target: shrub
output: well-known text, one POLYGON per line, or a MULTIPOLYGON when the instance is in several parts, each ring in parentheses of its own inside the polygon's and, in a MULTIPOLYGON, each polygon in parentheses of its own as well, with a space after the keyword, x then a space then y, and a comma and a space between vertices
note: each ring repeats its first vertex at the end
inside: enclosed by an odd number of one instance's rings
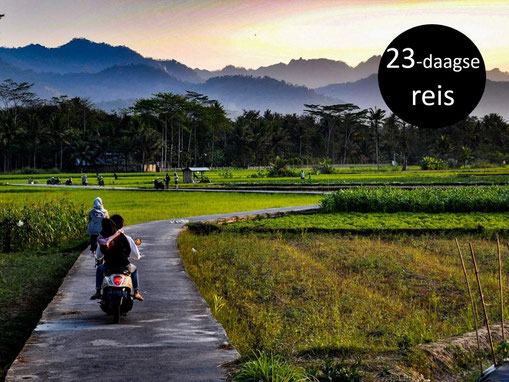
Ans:
POLYGON ((58 201, 52 201, 36 202, 20 207, 13 206, 9 204, 0 204, 0 249, 5 252, 50 245, 61 244, 71 240, 80 238, 85 235, 86 225, 86 210, 81 206, 67 199, 63 199, 58 201))
POLYGON ((313 380, 320 382, 328 382, 332 381, 337 382, 360 382, 363 377, 360 368, 360 361, 349 364, 344 361, 335 361, 328 357, 318 366, 312 369, 309 374, 313 377, 313 380))
POLYGON ((273 354, 269 355, 265 352, 257 352, 252 359, 242 364, 239 370, 234 376, 233 381, 238 382, 295 382, 308 380, 306 374, 301 370, 291 365, 285 360, 279 356, 273 354))
POLYGON ((480 159, 475 161, 471 164, 471 168, 489 168, 498 167, 498 165, 490 163, 489 161, 480 159))
POLYGON ((447 168, 447 163, 443 160, 437 158, 426 156, 421 159, 421 163, 420 165, 422 170, 442 170, 446 168, 447 168))
POLYGON ((260 169, 255 173, 248 175, 247 178, 265 178, 267 175, 265 171, 260 169))
POLYGON ((332 167, 332 162, 331 158, 324 158, 324 159, 320 161, 318 166, 314 167, 321 174, 331 174, 335 173, 335 170, 333 166, 332 167))
POLYGON ((232 179, 233 177, 233 173, 229 170, 227 168, 224 172, 220 172, 219 171, 218 176, 225 178, 223 179, 232 179))
POLYGON ((509 212, 509 186, 490 186, 488 187, 460 187, 447 189, 425 188, 409 190, 393 188, 368 188, 360 187, 353 189, 341 190, 324 197, 321 202, 321 208, 326 212, 471 212, 475 211, 482 212, 509 212))
POLYGON ((271 167, 269 170, 267 175, 270 177, 296 177, 297 173, 287 168, 289 162, 277 156, 274 162, 275 163, 271 163, 271 167))

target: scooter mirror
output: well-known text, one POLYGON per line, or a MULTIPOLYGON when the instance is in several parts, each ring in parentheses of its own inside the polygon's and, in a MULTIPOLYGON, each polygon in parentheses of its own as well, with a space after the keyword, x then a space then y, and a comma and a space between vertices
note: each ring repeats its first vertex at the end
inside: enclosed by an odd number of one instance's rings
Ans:
POLYGON ((140 245, 142 242, 140 238, 136 238, 135 243, 136 245, 140 245))

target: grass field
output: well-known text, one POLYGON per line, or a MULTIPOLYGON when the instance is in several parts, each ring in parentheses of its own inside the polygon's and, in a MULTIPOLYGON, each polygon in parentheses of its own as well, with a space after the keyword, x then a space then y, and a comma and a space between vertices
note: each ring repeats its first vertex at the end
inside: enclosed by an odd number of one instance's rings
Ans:
MULTIPOLYGON (((376 236, 368 237, 343 236, 324 234, 252 234, 225 232, 200 235, 187 231, 180 237, 179 247, 186 269, 211 307, 212 312, 225 328, 234 345, 244 355, 260 350, 285 356, 296 364, 306 366, 327 356, 362 357, 366 381, 395 380, 389 371, 385 376, 383 370, 393 370, 396 365, 430 375, 429 365, 417 345, 473 330, 472 316, 457 253, 452 239, 437 237, 376 236)), ((467 254, 466 242, 471 240, 477 253, 483 286, 488 300, 490 317, 494 322, 500 318, 497 296, 496 247, 493 241, 468 236, 462 238, 463 250, 467 254)), ((509 276, 509 260, 504 249, 504 274, 509 276)), ((506 300, 509 293, 506 287, 506 300)), ((509 311, 506 305, 506 318, 509 311)))
MULTIPOLYGON (((205 187, 253 185, 261 186, 266 185, 297 185, 307 187, 314 185, 339 185, 353 183, 358 184, 362 183, 371 184, 466 184, 471 183, 494 184, 509 184, 509 170, 505 167, 500 167, 481 169, 460 169, 456 170, 422 171, 415 166, 404 172, 397 169, 385 168, 379 171, 372 167, 366 168, 353 167, 349 168, 339 168, 335 174, 324 174, 312 175, 312 180, 308 179, 309 168, 305 170, 306 178, 303 182, 297 177, 272 178, 268 177, 254 177, 258 172, 257 170, 237 169, 228 170, 232 177, 225 176, 226 170, 215 170, 205 173, 212 183, 185 184, 186 187, 205 187)), ((103 174, 106 186, 138 187, 149 188, 153 187, 153 180, 158 177, 162 180, 166 173, 119 173, 119 179, 115 181, 112 172, 103 174)), ((0 183, 26 183, 29 176, 41 184, 45 184, 47 179, 52 176, 59 176, 63 183, 68 177, 72 177, 75 184, 81 184, 81 174, 75 173, 64 173, 60 174, 46 174, 0 175, 0 183)), ((95 174, 89 173, 89 184, 97 185, 95 174)), ((182 173, 178 172, 181 183, 183 179, 182 173)), ((295 170, 298 174, 301 170, 295 170)))
POLYGON ((425 212, 430 213, 453 212, 509 212, 509 186, 469 186, 467 187, 437 188, 431 187, 421 187, 413 189, 406 189, 390 187, 380 187, 374 188, 360 187, 337 191, 324 197, 320 203, 322 208, 326 212, 425 212))
POLYGON ((269 208, 317 204, 321 196, 311 195, 219 193, 152 192, 132 191, 71 189, 53 188, 49 189, 28 187, 24 188, 1 186, 0 191, 0 203, 10 203, 21 205, 34 201, 41 200, 69 198, 89 209, 92 208, 94 198, 100 196, 106 209, 112 214, 117 213, 123 216, 127 225, 149 221, 191 216, 254 210, 265 208, 269 208))
POLYGON ((10 364, 21 349, 40 318, 42 312, 58 290, 61 281, 80 253, 85 248, 86 240, 75 240, 61 246, 20 252, 0 253, 0 380, 2 380, 10 364))
POLYGON ((279 218, 252 220, 244 220, 221 226, 224 231, 265 231, 269 232, 286 231, 295 231, 338 230, 350 230, 356 232, 389 230, 393 231, 404 230, 408 231, 455 230, 474 231, 497 230, 509 230, 509 213, 444 213, 436 214, 405 212, 393 213, 365 213, 352 212, 348 213, 315 214, 307 215, 287 215, 279 218))

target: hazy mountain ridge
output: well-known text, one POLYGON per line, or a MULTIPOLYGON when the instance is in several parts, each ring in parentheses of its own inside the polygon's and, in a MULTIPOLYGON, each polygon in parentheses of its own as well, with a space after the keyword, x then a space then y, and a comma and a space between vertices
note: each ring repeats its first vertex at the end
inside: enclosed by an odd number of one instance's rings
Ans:
MULTIPOLYGON (((98 43, 82 38, 76 38, 63 45, 55 48, 48 48, 38 44, 33 44, 18 48, 10 48, 0 47, 0 58, 21 69, 27 69, 36 72, 47 72, 64 74, 71 73, 96 73, 116 65, 143 64, 158 68, 185 82, 200 83, 217 76, 241 75, 259 77, 268 77, 311 88, 322 87, 331 84, 353 82, 367 77, 377 72, 381 56, 375 55, 355 66, 351 66, 342 61, 332 60, 324 58, 316 59, 292 59, 288 64, 282 63, 251 69, 229 65, 220 70, 212 71, 201 69, 193 69, 173 59, 163 60, 158 60, 146 57, 125 46, 114 46, 104 43, 98 43)), ((487 78, 494 81, 509 81, 509 74, 496 68, 487 72, 487 78)))
POLYGON ((246 69, 241 67, 227 66, 221 70, 217 71, 211 71, 195 69, 200 76, 206 79, 217 76, 230 75, 250 75, 256 77, 265 77, 265 76, 303 86, 314 88, 338 82, 349 82, 361 79, 373 73, 377 72, 380 59, 380 56, 374 56, 354 67, 352 67, 342 61, 337 61, 323 58, 319 59, 297 59, 291 60, 288 64, 280 63, 255 69, 246 69))
POLYGON ((505 82, 509 81, 509 72, 504 72, 502 71, 498 68, 494 68, 494 69, 487 71, 487 79, 494 81, 501 82, 501 81, 505 82))
POLYGON ((301 113, 304 109, 304 104, 330 104, 343 102, 343 101, 319 94, 312 90, 303 86, 297 86, 268 77, 259 78, 251 76, 244 76, 236 75, 232 76, 213 77, 207 80, 204 84, 196 86, 196 89, 214 99, 220 99, 225 106, 227 110, 236 110, 253 109, 253 104, 258 106, 254 109, 263 110, 269 109, 281 113, 301 113))
MULTIPOLYGON (((373 74, 367 78, 355 82, 349 83, 334 84, 315 89, 317 93, 334 98, 344 99, 357 105, 362 108, 368 108, 376 106, 383 109, 388 109, 379 90, 377 74, 373 74)), ((491 113, 500 113, 504 118, 509 120, 509 82, 493 81, 488 79, 483 96, 478 106, 471 114, 481 116, 491 113)))
POLYGON ((33 44, 19 48, 10 48, 0 47, 0 58, 21 69, 27 69, 36 72, 46 72, 63 74, 76 73, 97 73, 113 66, 120 66, 134 64, 144 64, 158 68, 184 81, 193 82, 202 82, 203 80, 194 70, 175 60, 158 60, 147 58, 125 46, 114 46, 104 43, 93 42, 86 39, 76 38, 61 46, 54 48, 47 48, 37 44, 33 44))
POLYGON ((170 92, 184 95, 187 89, 208 95, 212 99, 218 99, 233 115, 245 109, 271 110, 283 113, 301 113, 306 103, 315 103, 330 104, 339 101, 318 94, 313 90, 270 78, 257 78, 249 76, 231 76, 215 77, 199 84, 182 81, 158 68, 144 64, 116 65, 96 73, 37 73, 31 70, 22 70, 0 59, 0 80, 11 78, 17 82, 26 81, 35 84, 33 89, 41 98, 48 98, 65 94, 71 97, 78 96, 90 98, 93 102, 106 109, 111 110, 117 107, 125 107, 132 104, 132 100, 137 98, 148 97, 157 92, 170 92))
MULTIPOLYGON (((157 60, 146 58, 124 46, 114 47, 104 43, 95 43, 85 39, 75 39, 57 48, 48 48, 34 44, 21 48, 0 48, 0 80, 11 78, 18 82, 25 81, 35 84, 33 89, 40 97, 47 98, 63 94, 87 97, 102 107, 110 109, 116 105, 124 107, 132 103, 133 99, 150 96, 158 92, 171 92, 184 95, 186 90, 201 92, 223 103, 233 114, 244 109, 270 110, 286 113, 301 113, 305 103, 325 104, 351 102, 365 108, 376 106, 386 108, 379 91, 376 74, 381 56, 374 56, 354 67, 343 62, 325 59, 306 60, 302 59, 292 60, 287 64, 281 63, 255 69, 249 69, 227 66, 219 71, 209 71, 191 68, 175 60, 157 60)), ((498 112, 509 118, 509 82, 497 82, 487 81, 485 95, 475 113, 498 112)), ((509 81, 509 73, 494 69, 487 72, 488 79, 498 81, 509 81)))

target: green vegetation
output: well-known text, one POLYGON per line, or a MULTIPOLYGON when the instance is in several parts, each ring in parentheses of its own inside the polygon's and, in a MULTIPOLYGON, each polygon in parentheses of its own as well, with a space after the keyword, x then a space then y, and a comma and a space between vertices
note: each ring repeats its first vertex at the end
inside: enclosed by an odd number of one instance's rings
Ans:
POLYGON ((490 187, 469 187, 446 189, 420 188, 413 190, 409 190, 390 188, 360 188, 338 191, 324 198, 321 203, 322 209, 326 212, 341 212, 345 211, 368 212, 397 212, 401 211, 416 212, 469 212, 473 211, 486 212, 509 212, 509 186, 492 186, 490 187))
POLYGON ((86 99, 78 97, 70 98, 64 95, 47 100, 39 99, 31 90, 32 84, 7 79, 0 84, 0 129, 1 143, 0 170, 7 172, 29 167, 65 171, 114 169, 118 171, 131 171, 159 163, 162 168, 181 168, 189 165, 238 167, 265 166, 275 162, 277 157, 291 165, 316 164, 329 160, 333 163, 381 164, 396 161, 406 170, 409 164, 419 164, 422 158, 432 155, 440 162, 435 168, 458 168, 462 166, 476 166, 480 163, 501 164, 508 160, 507 141, 509 125, 502 116, 494 113, 481 117, 467 117, 453 125, 437 129, 420 129, 378 109, 361 109, 354 104, 318 105, 307 105, 304 115, 284 114, 268 111, 246 110, 234 120, 227 117, 226 109, 216 100, 209 99, 206 95, 188 91, 185 96, 171 93, 158 93, 149 98, 139 99, 128 109, 119 113, 109 113, 97 109, 86 99))
POLYGON ((393 213, 366 213, 351 212, 347 213, 329 213, 287 215, 279 218, 248 220, 244 220, 221 226, 221 229, 226 231, 289 232, 343 231, 374 232, 387 231, 396 232, 400 230, 420 232, 441 231, 452 230, 456 232, 463 231, 509 230, 509 213, 444 213, 436 214, 405 212, 393 213))
POLYGON ((55 294, 63 278, 86 244, 84 237, 86 225, 86 211, 82 206, 68 199, 55 198, 48 200, 43 198, 29 202, 25 200, 21 203, 10 203, 4 198, 0 198, 0 304, 1 308, 0 313, 0 379, 3 379, 9 365, 21 349, 40 317, 42 311, 55 294))
MULTIPOLYGON (((208 235, 198 235, 186 230, 180 237, 179 248, 187 271, 198 286, 200 291, 211 306, 220 298, 223 306, 214 314, 225 328, 232 342, 243 355, 261 351, 279 355, 307 368, 325 355, 352 358, 362 355, 368 364, 361 367, 366 374, 366 381, 383 380, 384 371, 397 365, 430 374, 429 366, 418 345, 473 330, 472 317, 456 250, 452 240, 439 237, 402 236, 390 237, 346 237, 323 234, 250 234, 230 232, 215 232, 208 235)), ((498 286, 495 243, 475 236, 462 238, 463 250, 467 254, 466 242, 471 240, 476 252, 490 317, 494 322, 500 319, 497 290, 498 286)), ((509 276, 509 262, 504 260, 504 273, 509 276)), ((471 275, 471 262, 466 262, 471 275)))
MULTIPOLYGON (((399 167, 381 167, 380 172, 374 167, 349 167, 333 168, 325 161, 315 169, 304 169, 306 176, 305 180, 300 180, 300 173, 302 169, 292 169, 296 176, 287 176, 269 177, 269 170, 256 170, 232 168, 225 170, 213 170, 205 174, 212 183, 181 184, 181 187, 200 187, 204 188, 217 187, 240 187, 249 186, 253 187, 276 186, 296 186, 304 188, 312 188, 318 186, 342 186, 349 184, 373 184, 392 185, 425 184, 449 185, 462 184, 509 184, 509 170, 505 167, 498 167, 478 169, 465 169, 434 171, 423 171, 415 167, 409 167, 409 171, 401 172, 399 167), (310 171, 313 179, 309 180, 310 171)), ((112 173, 101 173, 107 187, 122 187, 153 188, 155 178, 163 180, 165 173, 119 173, 116 181, 112 173)), ((74 184, 81 184, 81 173, 32 173, 30 168, 26 174, 0 174, 0 183, 21 184, 26 184, 29 177, 39 184, 46 184, 46 180, 51 177, 60 177, 63 183, 71 176, 74 184)), ((98 185, 95 173, 88 173, 88 180, 90 185, 98 185)), ((173 177, 174 171, 169 171, 172 176, 171 188, 174 188, 173 177)), ((178 172, 181 180, 183 179, 182 172, 178 172)))
POLYGON ((421 168, 424 170, 442 170, 447 168, 447 163, 443 160, 432 157, 430 157, 426 156, 421 159, 421 168))
POLYGON ((42 312, 55 294, 63 279, 81 251, 85 248, 86 242, 82 240, 69 242, 62 246, 20 252, 0 253, 0 380, 3 380, 8 367, 19 352, 39 320, 42 312))
POLYGON ((249 360, 243 363, 234 376, 233 381, 238 382, 254 382, 261 381, 284 382, 301 382, 309 380, 305 374, 304 370, 296 368, 281 357, 273 354, 269 355, 264 352, 258 352, 249 360))
POLYGON ((0 202, 0 252, 20 251, 24 249, 54 245, 64 244, 74 239, 79 239, 84 236, 87 221, 85 208, 67 199, 56 199, 52 201, 41 200, 37 202, 27 203, 22 206, 0 202))
POLYGON ((314 195, 268 194, 213 193, 207 192, 159 192, 75 189, 70 190, 60 188, 0 187, 0 206, 4 204, 23 206, 35 201, 50 200, 55 201, 65 198, 69 198, 88 211, 92 206, 95 197, 100 196, 106 209, 112 214, 117 213, 123 216, 127 224, 134 224, 148 221, 202 215, 253 210, 267 208, 317 204, 321 196, 314 195))

